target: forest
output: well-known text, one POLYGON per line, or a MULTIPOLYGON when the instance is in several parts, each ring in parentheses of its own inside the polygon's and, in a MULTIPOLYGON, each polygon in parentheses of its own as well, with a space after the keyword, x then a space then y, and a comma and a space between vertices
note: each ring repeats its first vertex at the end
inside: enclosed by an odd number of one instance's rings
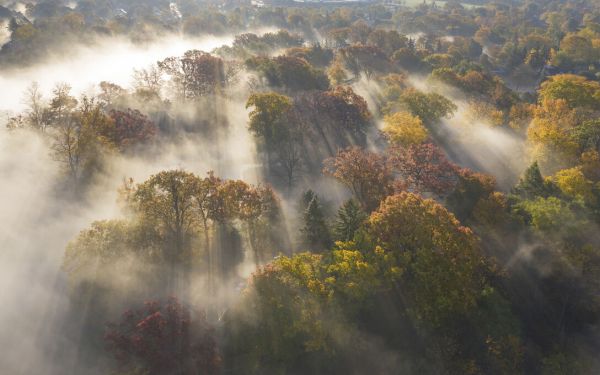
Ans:
POLYGON ((600 5, 596 0, 363 0, 357 1, 239 0, 0 0, 0 297, 0 374, 15 375, 305 375, 423 375, 591 375, 600 373, 600 5))

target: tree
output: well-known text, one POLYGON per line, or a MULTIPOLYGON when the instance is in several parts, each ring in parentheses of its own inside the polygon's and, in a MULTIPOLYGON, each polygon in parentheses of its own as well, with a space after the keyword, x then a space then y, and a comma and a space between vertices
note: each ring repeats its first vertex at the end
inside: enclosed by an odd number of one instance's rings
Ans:
POLYGON ((120 322, 108 324, 104 338, 109 352, 113 354, 116 360, 120 371, 141 372, 151 375, 176 374, 186 375, 199 374, 216 374, 220 372, 221 362, 214 331, 207 321, 204 312, 193 313, 175 298, 171 297, 166 302, 154 301, 147 301, 142 308, 125 311, 120 322))
POLYGON ((524 199, 533 199, 539 197, 546 198, 557 193, 558 192, 555 185, 550 181, 545 180, 542 175, 537 162, 535 162, 527 168, 517 184, 515 186, 512 193, 517 195, 524 199))
POLYGON ((437 54, 432 54, 426 57, 423 61, 428 64, 435 68, 448 68, 452 66, 456 63, 455 59, 452 55, 439 53, 435 53, 437 54))
POLYGON ((392 145, 407 147, 413 144, 419 144, 424 142, 428 138, 428 133, 420 118, 414 116, 407 112, 397 112, 393 114, 385 116, 384 119, 385 126, 383 132, 392 145))
POLYGON ((540 165, 545 171, 550 172, 566 167, 571 166, 575 163, 579 146, 577 138, 577 133, 578 125, 581 121, 582 114, 579 110, 570 108, 566 99, 544 99, 534 111, 534 118, 527 130, 527 137, 532 146, 532 153, 534 158, 539 161, 540 165))
POLYGON ((330 155, 335 153, 338 148, 356 144, 364 144, 366 140, 366 134, 372 118, 365 99, 355 93, 351 87, 339 86, 331 90, 307 93, 295 97, 295 107, 300 118, 307 127, 324 142, 330 155))
POLYGON ((374 73, 385 73, 389 70, 391 65, 389 60, 383 51, 378 47, 371 45, 354 44, 348 47, 343 48, 339 50, 340 61, 357 77, 362 73, 368 79, 370 79, 374 73))
POLYGON ((49 112, 37 82, 33 82, 27 89, 25 93, 25 103, 27 107, 27 118, 30 126, 35 129, 43 131, 50 125, 49 112))
POLYGON ((231 318, 226 322, 234 358, 239 358, 235 364, 246 369, 260 369, 256 372, 283 373, 299 371, 303 373, 315 373, 322 371, 329 373, 345 373, 356 365, 366 369, 372 364, 360 365, 362 358, 358 361, 353 360, 362 350, 362 343, 367 344, 363 334, 356 329, 355 321, 371 296, 381 287, 380 275, 367 256, 356 250, 336 249, 326 255, 302 253, 289 257, 281 256, 255 273, 240 302, 232 309, 231 318))
POLYGON ((332 246, 329 230, 325 222, 325 218, 317 195, 312 193, 312 197, 306 206, 303 215, 303 226, 300 230, 303 245, 313 252, 321 252, 328 249, 332 246))
POLYGON ((301 58, 305 60, 314 66, 324 68, 329 66, 334 57, 333 50, 329 48, 324 48, 320 43, 316 42, 308 47, 296 47, 286 50, 286 55, 301 58))
POLYGON ((441 327, 446 320, 457 314, 467 314, 475 305, 485 285, 481 272, 482 258, 478 248, 476 237, 469 228, 461 226, 454 216, 441 205, 430 199, 424 199, 412 193, 403 192, 384 199, 378 210, 372 213, 368 221, 367 231, 371 237, 382 250, 391 254, 396 261, 389 265, 400 270, 398 286, 409 300, 407 306, 416 319, 434 327, 441 327))
MULTIPOLYGON (((492 196, 492 202, 482 202, 482 200, 488 200, 493 193, 496 183, 494 177, 474 172, 465 168, 458 171, 458 182, 455 189, 450 193, 446 199, 446 205, 450 211, 454 213, 461 222, 465 222, 470 219, 474 211, 480 203, 489 207, 496 203, 492 196)), ((485 215, 485 212, 479 212, 485 215)))
POLYGON ((430 79, 441 82, 447 85, 459 88, 465 89, 464 84, 460 75, 454 70, 450 68, 446 67, 441 67, 433 70, 430 76, 430 79))
POLYGON ((196 36, 202 33, 209 33, 213 35, 220 35, 226 32, 227 28, 227 20, 225 14, 216 11, 216 9, 207 8, 200 12, 200 9, 193 12, 183 18, 183 23, 182 28, 185 33, 191 36, 196 36))
POLYGON ((141 90, 159 94, 162 87, 164 83, 164 79, 161 71, 158 66, 153 65, 146 69, 139 69, 141 70, 134 69, 133 78, 133 86, 137 92, 141 90))
MULTIPOLYGON (((535 71, 541 69, 544 65, 548 57, 548 53, 544 53, 544 51, 540 49, 534 49, 536 48, 530 50, 526 57, 523 65, 528 67, 533 70, 531 72, 533 76, 537 75, 535 71)), ((526 78, 528 77, 523 77, 526 78)))
MULTIPOLYGON (((88 280, 98 282, 98 278, 104 277, 118 269, 118 272, 124 272, 123 266, 129 266, 132 259, 136 257, 135 241, 132 235, 133 231, 130 224, 125 221, 113 220, 111 221, 99 221, 92 223, 91 227, 79 233, 77 237, 67 245, 63 261, 62 268, 68 275, 71 286, 76 287, 82 282, 88 280)), ((143 259, 143 254, 136 254, 143 259)), ((132 267, 127 267, 130 273, 132 267)))
POLYGON ((539 93, 541 103, 545 100, 565 100, 571 108, 578 107, 585 107, 595 109, 600 108, 600 83, 588 80, 584 77, 571 74, 562 74, 549 77, 546 81, 542 83, 539 93))
POLYGON ((337 58, 331 65, 327 71, 329 79, 333 84, 338 85, 343 84, 348 78, 345 70, 342 63, 337 58))
POLYGON ((440 195, 448 194, 455 185, 457 181, 457 167, 449 161, 441 150, 432 143, 423 143, 425 144, 412 145, 407 148, 392 147, 389 151, 392 166, 402 177, 406 183, 418 192, 428 192, 440 195))
POLYGON ((408 40, 405 36, 401 35, 395 30, 389 30, 377 29, 372 31, 369 35, 367 39, 367 44, 381 48, 389 57, 396 51, 402 48, 406 47, 408 40))
POLYGON ((327 323, 335 324, 335 320, 328 319, 326 315, 326 294, 325 285, 321 278, 321 255, 302 253, 289 258, 281 257, 259 269, 252 277, 252 282, 242 296, 242 300, 233 307, 227 323, 231 338, 230 348, 235 354, 244 369, 261 369, 250 373, 286 373, 298 368, 312 374, 328 362, 324 361, 334 344, 333 337, 327 323))
POLYGON ((287 56, 278 56, 274 58, 256 57, 246 60, 246 66, 250 69, 257 71, 265 78, 270 86, 277 87, 284 87, 293 91, 320 90, 325 90, 329 88, 329 81, 326 74, 322 71, 314 68, 305 60, 299 57, 287 56))
MULTIPOLYGON (((19 25, 12 31, 11 36, 11 40, 20 42, 27 43, 27 41, 34 40, 38 36, 40 31, 30 23, 26 23, 28 24, 19 25)), ((14 18, 11 19, 14 20, 14 18)))
POLYGON ((455 38, 449 50, 451 50, 453 54, 458 55, 463 58, 472 59, 478 59, 482 52, 482 46, 471 38, 459 37, 455 38))
POLYGON ((90 227, 83 230, 69 242, 65 250, 62 267, 67 276, 69 297, 74 312, 84 308, 87 313, 81 314, 79 322, 81 329, 87 333, 85 348, 101 347, 102 331, 107 316, 114 313, 114 307, 128 300, 161 288, 163 279, 157 276, 161 264, 160 248, 154 240, 143 232, 137 223, 129 220, 104 220, 92 223, 90 227))
POLYGON ((363 20, 359 19, 350 25, 350 32, 349 36, 351 41, 354 43, 360 43, 361 46, 366 43, 367 39, 370 34, 372 30, 370 26, 363 20))
POLYGON ((318 92, 313 96, 310 105, 306 110, 318 116, 326 117, 338 127, 342 127, 350 131, 358 133, 363 132, 371 120, 371 115, 365 100, 354 92, 351 87, 343 86, 336 86, 333 90, 318 92))
POLYGON ((420 57, 416 54, 414 50, 406 47, 399 49, 392 54, 392 60, 397 63, 401 67, 409 71, 414 71, 418 70, 423 67, 423 63, 420 57))
POLYGON ((289 134, 278 145, 277 149, 278 161, 282 168, 288 191, 291 190, 294 182, 302 171, 304 163, 304 159, 302 154, 302 150, 305 127, 303 123, 297 120, 289 127, 291 127, 289 134))
POLYGON ((345 202, 338 210, 333 230, 336 240, 345 242, 353 240, 356 232, 357 232, 367 218, 367 214, 363 211, 358 203, 353 198, 345 202))
POLYGON ((363 150, 357 146, 338 151, 337 157, 328 158, 324 162, 324 166, 323 173, 334 177, 351 190, 352 194, 366 211, 374 209, 379 203, 379 202, 393 191, 392 184, 394 180, 392 172, 385 158, 374 153, 363 150))
POLYGON ((217 217, 219 221, 225 222, 237 219, 244 220, 249 224, 247 228, 249 235, 251 249, 253 253, 255 262, 259 264, 258 248, 254 240, 254 232, 252 226, 261 214, 261 204, 260 197, 257 191, 253 189, 243 181, 239 180, 227 180, 219 186, 217 192, 218 206, 217 217))
POLYGON ((269 167, 275 166, 275 161, 281 167, 288 189, 291 189, 293 183, 302 168, 303 159, 301 155, 301 150, 305 129, 304 123, 297 116, 293 103, 289 97, 274 93, 251 94, 246 104, 246 108, 255 107, 250 114, 249 130, 257 137, 263 140, 267 153, 269 167), (276 160, 272 159, 271 154, 278 156, 276 160))
POLYGON ((512 106, 509 112, 509 124, 510 128, 520 133, 524 133, 531 122, 535 106, 527 103, 519 103, 512 106))
POLYGON ((396 112, 402 111, 399 99, 402 94, 407 87, 407 77, 403 74, 390 74, 383 77, 382 82, 384 85, 381 95, 382 105, 381 112, 386 115, 394 114, 396 112))
POLYGON ((593 190, 595 185, 585 177, 581 167, 572 168, 563 170, 558 172, 553 176, 552 180, 564 195, 573 199, 588 203, 592 205, 596 203, 596 197, 593 190))
POLYGON ((239 180, 221 180, 210 171, 204 179, 183 170, 161 171, 142 183, 134 186, 132 181, 127 182, 120 193, 130 216, 121 226, 95 227, 79 235, 86 240, 77 240, 76 251, 68 250, 67 256, 70 260, 69 269, 77 267, 79 253, 89 257, 98 252, 110 254, 114 252, 125 261, 130 256, 135 258, 137 264, 144 265, 153 264, 155 272, 164 270, 165 274, 159 274, 160 287, 169 290, 180 287, 185 290, 189 282, 187 278, 197 266, 204 266, 207 273, 209 292, 214 292, 217 278, 234 268, 242 256, 239 245, 231 245, 227 238, 223 239, 225 233, 233 234, 235 243, 239 243, 237 229, 243 230, 251 252, 257 264, 263 259, 285 249, 283 239, 279 202, 271 188, 262 186, 254 187, 239 180), (115 232, 124 243, 106 242, 113 237, 115 232), (211 238, 217 235, 216 245, 211 242, 211 238), (197 255, 206 256, 206 262, 201 258, 197 255))
POLYGON ((124 95, 127 91, 119 85, 106 81, 102 81, 99 85, 101 92, 98 96, 98 98, 104 105, 109 106, 124 95))
POLYGON ((127 109, 126 111, 116 110, 112 109, 108 114, 114 123, 114 130, 108 135, 119 149, 124 150, 149 141, 153 139, 156 135, 158 130, 155 124, 146 116, 137 110, 127 109))
POLYGON ((193 199, 195 204, 195 212, 200 218, 202 225, 204 237, 204 244, 208 257, 208 265, 209 269, 208 276, 209 289, 212 293, 214 290, 216 261, 214 252, 211 246, 210 240, 212 229, 212 224, 219 219, 217 212, 219 211, 219 187, 222 183, 221 179, 215 177, 213 171, 207 173, 206 177, 195 181, 196 185, 194 191, 193 199))
POLYGON ((469 103, 469 107, 467 112, 467 116, 470 122, 476 123, 480 123, 482 122, 490 126, 498 127, 503 125, 505 122, 505 117, 504 113, 492 104, 486 102, 478 101, 473 101, 469 103))
POLYGON ((243 33, 235 36, 232 50, 241 56, 246 56, 250 54, 259 55, 278 50, 293 47, 301 47, 305 41, 298 34, 291 34, 285 30, 280 30, 276 33, 266 33, 261 36, 251 33, 243 33))
POLYGON ((250 96, 246 104, 246 108, 254 107, 250 114, 249 130, 255 135, 264 139, 267 147, 272 148, 279 141, 288 135, 290 118, 293 108, 293 102, 289 97, 271 92, 273 93, 257 93, 250 96))
POLYGON ((221 58, 213 56, 206 52, 195 50, 191 50, 184 53, 183 57, 170 57, 158 62, 158 66, 161 72, 169 76, 174 87, 178 97, 184 99, 195 99, 212 94, 218 93, 224 87, 226 82, 224 70, 224 64, 221 58))
MULTIPOLYGON (((463 69, 469 69, 463 74, 456 72, 456 69, 444 68, 435 69, 431 74, 431 78, 460 89, 474 100, 481 100, 483 97, 501 109, 507 109, 517 102, 517 97, 499 78, 475 68, 467 66, 463 69)), ((452 111, 456 110, 455 106, 452 111)))
POLYGON ((596 151, 587 151, 581 154, 581 158, 582 164, 581 169, 585 177, 590 180, 594 182, 600 182, 600 154, 596 151))
POLYGON ((585 64, 590 62, 597 58, 597 53, 593 46, 591 41, 581 36, 574 34, 570 34, 565 36, 560 43, 560 47, 561 51, 565 53, 572 59, 576 62, 585 64))
POLYGON ((249 246, 254 258, 255 263, 258 268, 265 255, 272 255, 275 240, 270 232, 279 228, 276 224, 280 219, 279 202, 272 189, 267 186, 255 188, 240 180, 228 180, 218 186, 216 199, 215 220, 224 223, 238 219, 244 224, 249 246))
POLYGON ((261 185, 254 188, 258 204, 254 208, 250 215, 243 215, 241 220, 245 220, 249 233, 250 240, 254 240, 254 248, 256 255, 256 263, 258 268, 259 261, 263 263, 264 259, 271 258, 284 251, 287 244, 286 230, 283 223, 280 200, 270 186, 261 185))
POLYGON ((600 120, 587 120, 577 126, 570 131, 570 135, 572 140, 578 145, 580 150, 590 150, 600 152, 600 120))
POLYGON ((493 192, 485 198, 479 200, 473 209, 471 215, 474 223, 479 226, 483 226, 488 228, 513 229, 509 226, 516 223, 515 217, 510 212, 510 208, 508 199, 505 194, 498 192, 493 192))
POLYGON ((75 109, 78 103, 74 97, 70 95, 71 88, 69 85, 62 83, 58 83, 53 90, 53 97, 51 98, 49 111, 50 121, 53 125, 67 125, 71 112, 75 109))
POLYGON ((526 200, 518 204, 517 208, 524 211, 530 224, 539 231, 549 233, 556 233, 567 228, 576 228, 580 223, 573 212, 564 201, 556 197, 537 197, 532 200, 526 200))
POLYGON ((100 168, 103 151, 110 149, 113 145, 104 135, 111 131, 114 124, 110 118, 104 114, 100 105, 90 99, 84 98, 80 108, 75 112, 71 106, 70 99, 59 93, 53 100, 51 107, 53 119, 53 127, 52 134, 53 142, 52 146, 55 160, 63 164, 67 173, 76 187, 86 178, 90 177, 93 171, 100 168))
POLYGON ((152 176, 145 182, 137 186, 132 198, 133 209, 139 214, 146 226, 158 232, 164 242, 163 257, 173 266, 179 262, 185 263, 191 254, 190 244, 192 235, 200 223, 200 219, 196 213, 195 208, 198 179, 194 174, 180 170, 172 170, 161 172, 152 176))
POLYGON ((414 89, 406 89, 400 97, 399 102, 403 106, 415 116, 418 116, 426 125, 432 125, 444 117, 449 118, 457 110, 457 106, 440 94, 434 93, 425 94, 414 89))

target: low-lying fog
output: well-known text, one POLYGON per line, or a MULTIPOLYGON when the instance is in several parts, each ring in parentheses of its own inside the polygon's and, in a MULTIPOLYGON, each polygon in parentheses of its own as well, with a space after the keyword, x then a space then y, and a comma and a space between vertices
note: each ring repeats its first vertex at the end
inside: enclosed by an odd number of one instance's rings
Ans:
POLYGON ((93 374, 94 370, 76 368, 78 342, 65 338, 66 318, 69 302, 65 277, 60 268, 66 243, 93 221, 118 217, 117 189, 125 177, 133 177, 138 183, 163 169, 180 168, 202 175, 212 169, 224 178, 241 178, 253 183, 257 181, 254 143, 246 130, 247 112, 242 102, 232 101, 224 106, 230 127, 221 131, 218 144, 207 144, 196 136, 161 148, 151 160, 135 157, 119 157, 113 160, 109 172, 100 178, 82 202, 70 202, 55 190, 62 173, 52 158, 48 141, 39 135, 25 131, 10 133, 5 129, 6 113, 17 113, 23 109, 23 92, 34 81, 38 82, 45 97, 49 97, 56 82, 65 82, 73 87, 73 95, 77 96, 91 89, 101 81, 106 80, 126 87, 130 86, 133 69, 146 67, 169 56, 179 56, 191 49, 210 51, 219 46, 231 43, 234 37, 205 37, 196 39, 172 36, 146 45, 136 45, 123 39, 105 39, 90 47, 79 47, 67 56, 58 56, 32 67, 13 71, 0 71, 0 123, 0 252, 0 295, 6 308, 0 309, 0 342, 3 348, 0 360, 0 374, 93 374), (214 149, 232 150, 236 152, 215 154, 214 149))
MULTIPOLYGON (((42 93, 49 94, 56 83, 63 82, 68 83, 73 89, 72 93, 76 96, 89 90, 102 81, 108 81, 124 87, 130 86, 134 69, 145 68, 165 58, 172 56, 181 56, 184 52, 194 49, 210 52, 217 47, 231 44, 234 36, 207 36, 192 38, 174 34, 170 36, 163 37, 145 44, 136 44, 124 38, 104 38, 89 46, 75 46, 70 54, 50 57, 45 61, 31 67, 9 70, 0 70, 0 112, 5 111, 17 112, 23 108, 22 94, 33 81, 38 82, 42 93)), ((258 34, 262 34, 273 30, 266 28, 250 31, 258 34)))
POLYGON ((508 130, 468 118, 465 114, 467 110, 467 103, 455 99, 454 102, 459 108, 452 118, 443 120, 439 132, 446 150, 452 160, 461 165, 493 175, 497 179, 498 187, 503 190, 509 190, 517 181, 518 177, 527 166, 529 162, 525 140, 509 132, 508 130))
POLYGON ((224 44, 229 44, 234 38, 230 36, 220 37, 186 38, 179 36, 169 36, 145 45, 137 45, 128 40, 116 38, 102 39, 92 46, 81 46, 68 55, 51 57, 48 61, 32 67, 8 72, 0 70, 0 110, 18 110, 23 107, 22 94, 33 81, 38 82, 43 93, 49 93, 57 82, 65 82, 72 86, 75 95, 91 89, 101 81, 109 81, 125 87, 130 86, 133 69, 145 68, 155 62, 171 56, 179 56, 188 50, 194 49, 209 51, 224 44))
MULTIPOLYGON (((228 118, 229 128, 220 130, 217 144, 209 143, 197 136, 190 136, 176 144, 164 145, 151 160, 141 157, 115 157, 107 174, 100 178, 82 202, 71 203, 54 190, 61 173, 51 155, 50 144, 40 136, 26 131, 9 134, 4 125, 8 113, 18 113, 24 108, 23 93, 32 82, 38 82, 42 93, 48 98, 56 82, 65 82, 72 86, 74 96, 94 90, 100 81, 109 81, 125 87, 130 86, 134 69, 145 68, 167 57, 178 56, 191 49, 208 51, 233 41, 233 36, 192 38, 173 35, 145 45, 137 45, 125 39, 104 39, 91 46, 74 47, 72 54, 52 57, 36 66, 0 72, 0 115, 0 143, 0 265, 0 295, 6 308, 0 309, 0 343, 4 347, 0 356, 0 374, 93 374, 93 370, 76 368, 78 342, 65 339, 65 319, 69 301, 65 278, 60 268, 66 243, 93 221, 118 217, 117 189, 124 178, 132 177, 138 182, 163 169, 182 168, 203 176, 210 169, 225 178, 243 179, 251 183, 261 182, 254 143, 246 127, 248 112, 242 100, 234 99, 223 105, 223 110, 228 118)), ((464 159, 457 160, 500 176, 510 176, 521 166, 504 163, 522 147, 520 142, 497 130, 484 126, 466 130, 460 126, 465 120, 462 107, 454 118, 446 123, 449 149, 464 159)), ((373 110, 378 87, 363 81, 355 86, 357 92, 364 96, 373 110)), ((425 85, 421 79, 415 79, 414 86, 425 85)))

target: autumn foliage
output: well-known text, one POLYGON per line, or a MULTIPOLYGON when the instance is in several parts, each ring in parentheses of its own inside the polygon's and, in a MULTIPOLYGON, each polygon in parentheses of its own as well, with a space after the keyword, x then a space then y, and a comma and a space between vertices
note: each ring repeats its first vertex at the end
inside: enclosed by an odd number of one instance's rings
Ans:
POLYGON ((366 210, 370 210, 376 207, 380 200, 392 192, 394 178, 391 169, 387 162, 386 158, 377 154, 363 150, 358 147, 353 147, 339 151, 336 157, 325 160, 323 172, 337 179, 351 190, 354 196, 366 210))
POLYGON ((124 111, 112 109, 108 114, 114 122, 114 130, 111 135, 115 144, 121 149, 125 149, 133 146, 137 144, 142 144, 151 140, 156 136, 158 130, 155 124, 146 116, 137 110, 128 109, 124 111))
POLYGON ((422 198, 412 193, 403 192, 385 199, 377 211, 373 212, 368 221, 368 231, 375 238, 378 245, 396 255, 403 282, 401 286, 412 299, 411 309, 416 316, 429 324, 438 325, 450 314, 458 312, 467 312, 476 302, 484 281, 479 273, 482 259, 475 236, 469 228, 462 226, 454 216, 434 200, 422 198))
POLYGON ((117 361, 121 370, 126 371, 142 371, 151 375, 178 374, 182 375, 203 374, 212 375, 220 373, 221 361, 213 329, 207 322, 203 312, 193 313, 173 296, 164 302, 156 301, 147 301, 140 309, 128 310, 123 313, 120 323, 109 323, 104 339, 108 349, 117 361))
POLYGON ((427 192, 439 195, 447 194, 455 185, 457 181, 457 167, 447 159, 443 152, 435 145, 431 143, 425 143, 410 146, 406 148, 393 147, 389 151, 393 167, 412 188, 419 192, 427 192))

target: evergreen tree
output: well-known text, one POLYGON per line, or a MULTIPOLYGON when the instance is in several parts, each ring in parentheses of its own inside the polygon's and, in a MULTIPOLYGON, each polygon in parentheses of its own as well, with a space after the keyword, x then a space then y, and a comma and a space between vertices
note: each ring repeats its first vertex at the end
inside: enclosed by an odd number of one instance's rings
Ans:
POLYGON ((523 199, 533 199, 539 197, 547 198, 548 197, 559 193, 558 189, 552 182, 544 180, 538 165, 537 161, 527 168, 517 185, 513 188, 513 193, 523 199))
POLYGON ((9 22, 8 29, 11 33, 13 33, 18 29, 19 25, 16 19, 17 18, 12 17, 9 22))
POLYGON ((311 201, 316 197, 317 197, 316 193, 312 190, 309 189, 303 193, 299 203, 299 212, 305 213, 304 212, 308 207, 311 201))
POLYGON ((367 217, 366 213, 361 208, 355 200, 351 199, 347 201, 339 208, 334 228, 334 234, 336 239, 342 241, 349 241, 353 239, 356 232, 367 217))
MULTIPOLYGON (((312 198, 308 203, 303 216, 303 226, 301 230, 302 242, 303 246, 307 246, 311 250, 316 252, 325 250, 331 247, 331 236, 328 228, 326 224, 322 208, 316 195, 312 192, 312 198)), ((303 197, 306 198, 307 194, 303 197)))

